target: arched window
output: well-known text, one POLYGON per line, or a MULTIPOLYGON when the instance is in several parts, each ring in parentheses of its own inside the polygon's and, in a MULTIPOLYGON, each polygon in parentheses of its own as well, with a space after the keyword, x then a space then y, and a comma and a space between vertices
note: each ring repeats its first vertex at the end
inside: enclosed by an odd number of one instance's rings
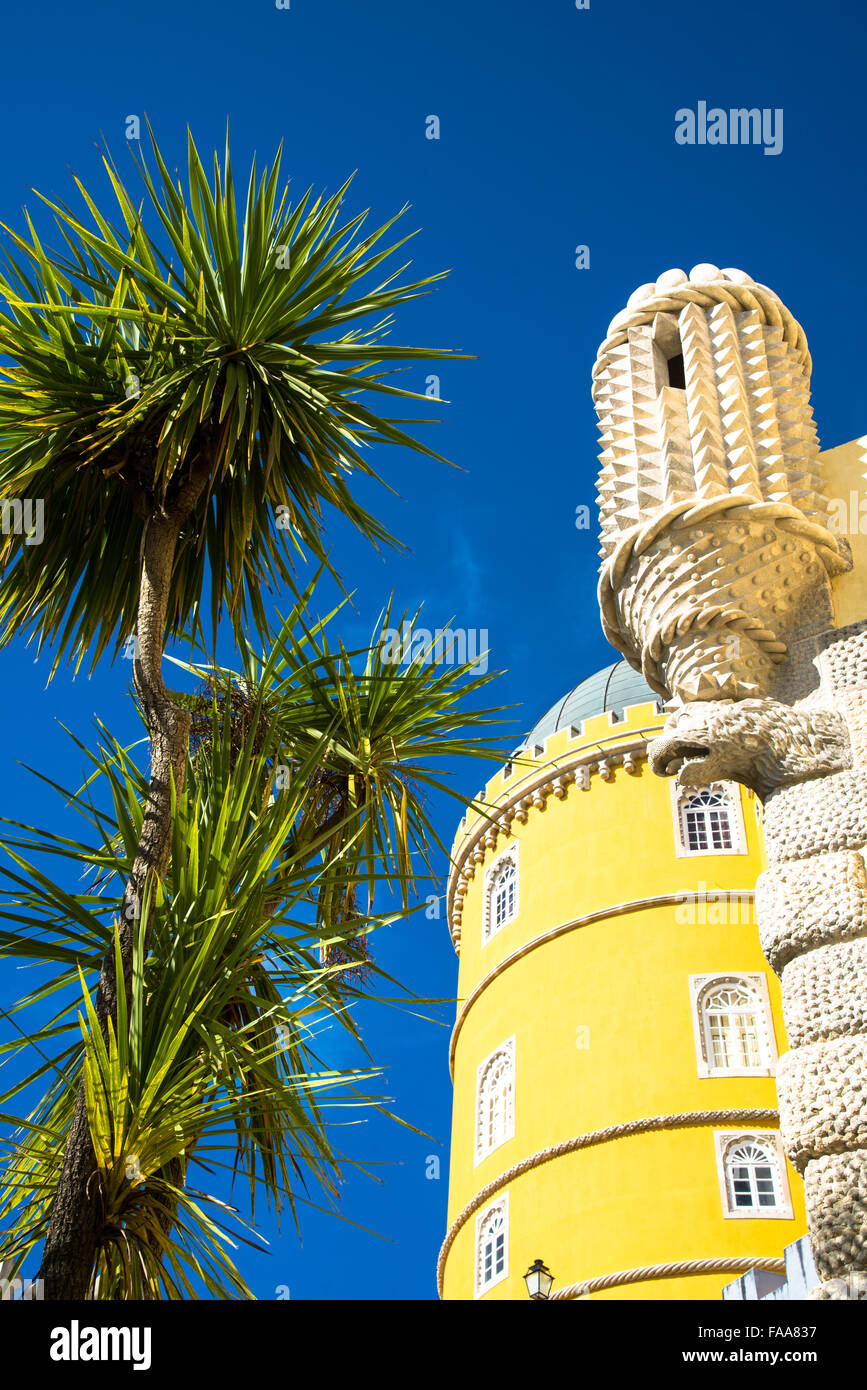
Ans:
POLYGON ((479 1065, 477 1076, 476 1121, 476 1164, 514 1135, 514 1037, 497 1049, 479 1065))
POLYGON ((518 915, 518 868, 517 845, 510 848, 493 863, 487 872, 483 932, 483 945, 505 925, 518 915))
POLYGON ((736 1069, 758 1067, 762 1064, 757 1000, 753 992, 743 985, 731 984, 706 993, 703 1006, 703 1017, 709 1065, 717 1069, 736 1069))
POLYGON ((493 926, 495 930, 513 918, 515 914, 517 879, 517 871, 515 865, 507 862, 499 872, 492 888, 492 906, 493 926))
POLYGON ((678 855, 742 854, 747 852, 738 787, 723 783, 718 783, 703 789, 672 787, 675 828, 678 855))
POLYGON ((730 1218, 792 1218, 792 1209, 785 1171, 785 1162, 778 1133, 716 1133, 718 1163, 720 1172, 724 1214, 730 1218))
POLYGON ((685 839, 688 849, 693 853, 709 850, 729 850, 733 847, 727 798, 721 792, 704 789, 690 796, 685 802, 682 810, 685 839))
POLYGON ((737 1209, 775 1208, 778 1204, 775 1165, 773 1157, 764 1146, 754 1142, 745 1142, 731 1149, 727 1156, 727 1176, 731 1206, 737 1209))
POLYGON ((777 1053, 766 976, 757 974, 710 975, 690 977, 699 1076, 708 1077, 723 1075, 772 1075, 777 1053))
POLYGON ((481 1214, 477 1221, 476 1292, 477 1297, 508 1276, 508 1196, 506 1195, 481 1214))

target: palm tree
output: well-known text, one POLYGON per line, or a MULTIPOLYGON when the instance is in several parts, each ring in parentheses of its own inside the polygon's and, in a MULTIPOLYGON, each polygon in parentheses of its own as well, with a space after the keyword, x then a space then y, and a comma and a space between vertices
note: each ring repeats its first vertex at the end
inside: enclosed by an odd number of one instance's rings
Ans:
MULTIPOLYGON (((201 601, 206 569, 210 580, 212 638, 224 608, 237 634, 249 619, 262 631, 266 615, 261 590, 291 579, 291 547, 323 558, 323 505, 328 502, 375 544, 393 539, 354 498, 348 480, 353 471, 376 477, 363 447, 379 442, 398 443, 437 458, 393 420, 371 412, 361 393, 417 398, 386 380, 397 363, 448 356, 446 351, 390 346, 383 341, 396 306, 427 291, 436 277, 400 284, 400 269, 376 284, 378 268, 404 242, 379 247, 396 219, 361 238, 365 214, 340 220, 346 185, 329 198, 278 199, 280 156, 258 178, 254 160, 241 224, 236 207, 228 144, 210 182, 190 136, 185 182, 173 179, 151 133, 155 174, 138 158, 141 192, 138 204, 108 159, 104 161, 118 207, 113 225, 78 179, 84 212, 45 198, 64 244, 46 250, 29 215, 26 236, 9 229, 0 289, 0 357, 6 360, 0 392, 0 492, 9 504, 39 498, 48 522, 38 548, 7 534, 0 543, 0 644, 26 631, 54 648, 54 661, 81 662, 134 639, 133 679, 150 738, 151 769, 137 844, 125 888, 117 951, 108 943, 93 1010, 107 1047, 111 1020, 117 1034, 121 994, 130 1006, 137 919, 167 872, 171 847, 173 798, 183 791, 191 715, 170 698, 161 673, 165 642, 182 632, 202 636, 201 601)), ((69 1128, 42 1264, 46 1298, 81 1298, 89 1287, 100 1218, 90 1181, 96 1166, 82 1084, 69 1128)))
MULTIPOLYGON (((278 1213, 287 1203, 295 1215, 300 1180, 313 1178, 333 1210, 341 1165, 325 1110, 385 1103, 366 1094, 373 1067, 337 1073, 316 1056, 315 1029, 326 1019, 356 1034, 350 1004, 360 993, 349 977, 357 943, 385 919, 356 909, 347 921, 344 905, 384 878, 407 896, 425 877, 435 835, 423 805, 427 789, 449 790, 430 759, 493 752, 482 729, 494 711, 467 712, 463 737, 452 732, 459 705, 491 679, 461 667, 442 670, 420 661, 405 669, 383 662, 381 642, 362 653, 331 652, 322 625, 305 621, 305 594, 260 657, 242 643, 242 670, 189 666, 208 691, 185 699, 196 720, 196 736, 173 820, 173 845, 166 876, 134 925, 131 996, 119 992, 117 1017, 101 1029, 88 986, 108 948, 120 953, 116 908, 139 843, 148 785, 133 758, 103 727, 97 754, 78 744, 93 768, 83 788, 64 795, 90 826, 84 842, 8 821, 2 846, 14 864, 0 873, 0 903, 13 929, 0 933, 0 953, 46 966, 50 973, 19 1007, 23 1011, 59 997, 58 1011, 0 1054, 36 1046, 41 1063, 0 1098, 0 1109, 49 1075, 52 1082, 19 1131, 0 1195, 0 1259, 15 1273, 47 1230, 57 1180, 55 1151, 71 1121, 81 1078, 95 1159, 95 1195, 101 1218, 88 1286, 106 1298, 252 1297, 229 1252, 241 1217, 204 1188, 228 1149, 231 1169, 248 1179, 251 1222, 260 1185, 278 1213), (45 856, 88 869, 88 890, 70 893, 36 865, 45 856), (346 956, 318 955, 316 940, 338 945, 346 956), (96 786, 108 788, 108 807, 94 802, 96 786)), ((383 974, 366 956, 367 973, 383 974)))

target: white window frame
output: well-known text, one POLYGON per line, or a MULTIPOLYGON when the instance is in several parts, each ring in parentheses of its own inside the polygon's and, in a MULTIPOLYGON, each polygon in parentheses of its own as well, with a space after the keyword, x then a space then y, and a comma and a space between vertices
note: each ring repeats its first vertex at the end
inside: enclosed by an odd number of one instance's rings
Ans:
POLYGON ((714 1132, 717 1167, 724 1218, 760 1220, 793 1219, 793 1211, 784 1152, 778 1131, 753 1131, 731 1130, 714 1132), (755 1144, 767 1151, 773 1172, 777 1202, 776 1207, 754 1207, 746 1208, 734 1206, 730 1192, 728 1168, 730 1154, 743 1144, 755 1144))
POLYGON ((729 1077, 775 1077, 778 1054, 769 995, 767 976, 761 972, 727 972, 689 976, 690 1002, 696 1053, 698 1077, 702 1079, 729 1077), (762 1062, 754 1067, 723 1068, 714 1065, 707 1032, 704 1003, 707 997, 713 990, 727 986, 747 988, 754 996, 758 1039, 762 1062))
POLYGON ((518 918, 519 910, 519 876, 518 847, 517 842, 505 849, 486 869, 482 934, 482 947, 486 945, 503 929, 518 918), (511 915, 498 925, 494 921, 494 892, 498 875, 506 864, 512 864, 515 873, 514 890, 514 909, 511 915))
POLYGON ((515 1060, 515 1036, 513 1035, 489 1054, 477 1067, 475 1110, 475 1166, 515 1136, 516 1069, 515 1060), (508 1094, 502 1136, 495 1144, 488 1144, 486 1118, 482 1110, 484 1100, 483 1087, 485 1076, 497 1059, 502 1056, 508 1057, 510 1072, 510 1090, 508 1094))
POLYGON ((509 1193, 505 1192, 483 1210, 476 1219, 475 1236, 474 1276, 475 1298, 479 1298, 508 1277, 509 1269, 509 1193), (498 1273, 494 1272, 489 1282, 483 1283, 483 1256, 482 1235, 484 1227, 491 1218, 498 1215, 502 1217, 504 1228, 504 1260, 503 1269, 498 1273))
POLYGON ((673 819, 677 857, 698 857, 728 855, 745 855, 748 851, 745 833, 739 784, 730 782, 717 782, 706 788, 690 787, 679 788, 673 779, 671 789, 673 819), (688 801, 703 791, 724 795, 728 812, 732 844, 730 848, 690 849, 685 822, 685 817, 688 801))

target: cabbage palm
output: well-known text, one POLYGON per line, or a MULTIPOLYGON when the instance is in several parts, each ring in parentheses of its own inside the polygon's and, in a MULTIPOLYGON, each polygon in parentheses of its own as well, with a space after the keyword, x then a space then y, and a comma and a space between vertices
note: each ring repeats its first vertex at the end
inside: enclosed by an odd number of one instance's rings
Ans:
MULTIPOLYGON (((265 614, 262 591, 291 577, 292 549, 323 557, 324 503, 338 510, 375 544, 392 540, 349 488, 352 472, 374 475, 364 447, 386 441, 432 455, 394 419, 378 415, 362 399, 370 394, 422 399, 388 381, 395 365, 447 354, 384 343, 395 307, 427 291, 435 277, 401 284, 401 269, 379 280, 380 268, 397 247, 384 241, 394 221, 362 236, 363 215, 341 218, 346 185, 329 198, 278 196, 280 157, 259 176, 253 161, 242 215, 238 214, 228 146, 210 181, 190 137, 185 180, 174 181, 152 136, 153 171, 139 159, 140 189, 135 197, 106 159, 116 205, 112 223, 78 179, 83 212, 46 198, 63 244, 47 249, 28 215, 26 235, 6 227, 5 267, 0 274, 0 492, 10 506, 35 499, 46 509, 42 544, 11 534, 0 537, 0 644, 24 632, 53 647, 54 661, 97 662, 102 653, 135 638, 133 676, 150 737, 151 771, 137 848, 125 887, 118 952, 106 950, 93 1009, 105 1040, 109 1019, 118 1020, 118 989, 130 998, 137 912, 169 867, 173 797, 183 788, 191 716, 168 695, 160 666, 167 637, 202 633, 201 595, 208 571, 212 638, 224 609, 237 633, 249 617, 261 628, 265 614)), ((71 1123, 43 1261, 46 1297, 81 1297, 89 1281, 99 1215, 87 1194, 95 1163, 82 1086, 71 1123)))
POLYGON ((9 822, 1 843, 12 862, 0 875, 0 905, 10 928, 0 933, 0 955, 46 965, 52 973, 20 1006, 20 1012, 57 997, 57 1012, 0 1053, 36 1046, 41 1064, 0 1097, 0 1112, 32 1085, 52 1083, 20 1128, 0 1196, 0 1259, 17 1271, 46 1232, 58 1180, 55 1154, 71 1122, 80 1081, 94 1153, 93 1196, 100 1220, 86 1285, 105 1298, 251 1297, 230 1253, 238 1233, 224 1204, 203 1188, 225 1149, 249 1185, 251 1222, 257 1186, 278 1211, 303 1199, 298 1186, 312 1179, 332 1206, 343 1159, 335 1150, 328 1108, 378 1104, 365 1091, 372 1067, 336 1072, 317 1059, 316 1025, 331 1020, 357 1037, 349 1004, 357 994, 344 963, 318 953, 317 942, 338 943, 351 955, 356 942, 383 920, 368 909, 345 913, 348 888, 359 898, 381 880, 411 893, 426 879, 432 831, 423 802, 426 788, 448 788, 431 760, 481 752, 493 757, 484 728, 493 711, 458 712, 458 703, 490 680, 463 667, 442 670, 418 661, 405 670, 383 661, 380 642, 361 654, 330 650, 324 626, 305 620, 303 595, 260 656, 242 641, 243 673, 212 666, 191 668, 209 689, 185 700, 198 729, 173 817, 170 865, 134 922, 131 1000, 120 991, 116 1018, 102 1028, 91 995, 106 950, 119 954, 118 907, 137 850, 147 803, 147 781, 132 757, 103 727, 97 754, 79 745, 93 769, 82 790, 63 794, 89 825, 88 841, 9 822), (89 871, 87 891, 70 893, 36 864, 46 855, 89 871), (93 795, 107 787, 109 806, 97 806, 93 795), (237 721, 239 691, 248 717, 237 721))
MULTIPOLYGON (((316 1098, 361 1079, 331 1073, 315 1060, 312 1023, 323 1010, 323 975, 303 926, 292 922, 292 910, 308 886, 300 873, 291 886, 284 872, 280 914, 264 919, 260 900, 279 838, 303 812, 301 797, 262 817, 260 777, 248 766, 228 771, 218 742, 208 772, 193 773, 179 801, 173 830, 191 854, 174 856, 164 884, 136 922, 130 1004, 120 992, 117 1019, 100 1029, 86 977, 98 972, 107 945, 119 952, 114 885, 134 856, 146 783, 125 750, 106 735, 97 765, 113 792, 113 815, 95 814, 81 794, 76 803, 93 823, 93 837, 80 843, 32 829, 4 840, 18 871, 8 871, 5 904, 18 929, 4 934, 4 952, 52 966, 50 978, 21 1008, 58 995, 59 1010, 6 1052, 33 1045, 52 1066, 52 1083, 20 1128, 0 1202, 5 1227, 2 1250, 11 1268, 19 1268, 47 1228, 57 1177, 57 1150, 72 1120, 77 1088, 83 1076, 89 1132, 95 1150, 95 1195, 101 1223, 90 1275, 100 1297, 196 1297, 196 1286, 215 1297, 248 1297, 248 1291, 232 1260, 227 1208, 187 1175, 190 1164, 207 1175, 228 1147, 255 1190, 258 1160, 278 1205, 295 1202, 295 1172, 313 1175, 332 1196, 337 1165, 316 1098), (99 871, 90 892, 69 895, 50 877, 40 879, 32 859, 48 852, 99 871)), ((19 1090, 45 1079, 45 1062, 3 1096, 3 1106, 11 1104, 19 1090)))

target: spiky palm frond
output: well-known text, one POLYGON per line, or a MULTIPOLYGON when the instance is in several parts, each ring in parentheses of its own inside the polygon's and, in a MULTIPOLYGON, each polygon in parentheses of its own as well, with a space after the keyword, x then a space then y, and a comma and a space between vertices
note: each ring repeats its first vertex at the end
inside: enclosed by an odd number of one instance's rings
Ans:
POLYGON ((244 675, 211 666, 207 732, 188 760, 184 789, 176 801, 169 873, 139 907, 130 1000, 119 994, 117 1019, 103 1036, 90 998, 106 948, 118 951, 117 916, 140 836, 148 782, 132 755, 103 728, 97 752, 75 740, 92 770, 78 793, 61 792, 90 826, 86 842, 6 821, 0 900, 7 926, 0 934, 0 955, 48 967, 48 975, 17 1009, 54 1010, 24 1037, 2 1045, 0 1056, 35 1047, 40 1062, 0 1095, 0 1118, 14 1101, 51 1078, 45 1094, 19 1129, 0 1197, 0 1257, 20 1265, 45 1233, 62 1149, 82 1074, 103 1214, 97 1266, 99 1297, 249 1297, 232 1256, 232 1241, 250 1238, 209 1188, 213 1166, 224 1161, 248 1186, 251 1221, 258 1189, 278 1211, 309 1199, 310 1184, 334 1210, 337 1179, 346 1161, 335 1147, 333 1116, 385 1102, 369 1094, 373 1063, 341 1072, 322 1060, 318 1035, 326 1026, 340 1027, 361 1047, 350 1007, 353 942, 390 917, 346 911, 347 896, 363 878, 412 887, 414 844, 426 849, 427 819, 417 787, 442 785, 425 761, 484 746, 491 711, 460 710, 460 689, 474 693, 485 680, 457 667, 444 675, 427 666, 393 667, 382 660, 381 642, 365 653, 329 652, 322 624, 303 621, 309 591, 298 602, 264 658, 245 648, 244 675), (69 891, 44 866, 45 859, 88 872, 86 885, 69 891), (244 720, 218 690, 226 684, 245 689, 244 720), (320 959, 317 947, 323 938, 348 954, 320 959), (290 772, 277 787, 277 768, 290 772))
POLYGON ((0 496, 14 509, 27 498, 45 507, 42 543, 11 531, 0 536, 0 643, 27 629, 55 646, 55 663, 70 653, 78 665, 90 649, 93 666, 113 641, 115 653, 135 628, 141 533, 147 515, 173 502, 194 474, 206 474, 207 483, 180 535, 167 614, 172 635, 197 624, 205 570, 210 574, 212 628, 226 605, 235 625, 264 617, 261 591, 291 573, 293 547, 322 557, 323 506, 332 505, 375 543, 391 540, 382 525, 359 504, 348 480, 353 471, 375 476, 367 445, 389 441, 439 458, 402 427, 416 422, 378 415, 365 402, 365 394, 427 400, 387 380, 399 364, 455 355, 447 350, 396 346, 385 342, 396 307, 428 291, 439 275, 405 283, 382 265, 407 239, 387 244, 395 219, 363 235, 366 213, 343 217, 348 182, 329 198, 306 194, 293 206, 279 186, 280 156, 259 175, 253 160, 243 210, 239 216, 228 146, 210 181, 190 135, 185 180, 174 181, 151 132, 154 172, 139 155, 140 189, 133 195, 108 159, 104 161, 117 206, 113 224, 79 179, 83 214, 44 197, 65 244, 58 251, 45 247, 28 215, 26 235, 6 229, 5 267, 0 274, 0 496))
MULTIPOLYGON (((62 1144, 82 1069, 104 1215, 98 1271, 101 1297, 191 1297, 196 1287, 215 1297, 247 1296, 226 1247, 231 1241, 216 1197, 196 1194, 182 1177, 191 1161, 204 1173, 224 1149, 249 1183, 251 1216, 259 1184, 278 1210, 294 1204, 312 1180, 333 1205, 340 1162, 320 1106, 322 1096, 346 1106, 372 1103, 359 1087, 375 1074, 371 1067, 338 1072, 319 1061, 314 1038, 325 1020, 357 1034, 332 975, 319 964, 307 904, 322 869, 314 863, 319 840, 304 810, 303 792, 270 805, 262 798, 268 775, 259 758, 248 755, 231 767, 222 741, 214 739, 206 776, 199 767, 177 804, 173 866, 152 902, 140 904, 131 1002, 119 997, 117 1025, 102 1038, 83 971, 95 977, 134 855, 146 783, 127 752, 104 732, 103 749, 92 757, 96 774, 111 788, 113 814, 92 807, 88 787, 71 799, 90 821, 96 838, 88 844, 33 830, 3 840, 15 867, 5 869, 4 912, 17 926, 0 937, 0 953, 49 965, 55 972, 20 1007, 59 997, 59 1011, 25 1040, 46 1059, 2 1096, 1 1108, 52 1070, 56 1080, 24 1126, 0 1201, 4 1257, 21 1260, 45 1233, 62 1144), (45 853, 93 870, 91 892, 68 893, 33 862, 45 853), (279 860, 280 896, 269 887, 279 860), (80 1025, 84 1040, 67 1041, 80 1025), (299 852, 289 863, 289 844, 299 852)), ((1 1050, 13 1054, 26 1044, 15 1041, 1 1050)))
MULTIPOLYGON (((467 800, 447 779, 446 763, 451 759, 482 758, 501 763, 505 756, 490 728, 502 727, 503 707, 473 707, 477 694, 497 675, 475 660, 457 661, 445 642, 417 647, 415 658, 406 665, 394 659, 384 633, 393 630, 391 601, 380 616, 369 646, 351 652, 339 641, 332 647, 327 630, 343 604, 319 620, 310 612, 318 576, 297 597, 292 609, 276 628, 267 630, 266 654, 258 654, 243 634, 239 635, 240 669, 168 658, 172 663, 205 681, 235 709, 239 728, 256 713, 281 751, 277 788, 297 786, 297 765, 306 763, 317 748, 316 791, 320 808, 343 799, 347 810, 358 812, 360 830, 351 853, 344 856, 349 883, 365 877, 371 886, 383 869, 401 889, 405 907, 413 882, 432 874, 432 849, 448 854, 425 805, 429 792, 442 792, 465 805, 467 800)), ((337 825, 326 847, 335 865, 341 860, 343 829, 337 825)), ((396 626, 415 628, 420 613, 407 622, 404 614, 396 626)))

